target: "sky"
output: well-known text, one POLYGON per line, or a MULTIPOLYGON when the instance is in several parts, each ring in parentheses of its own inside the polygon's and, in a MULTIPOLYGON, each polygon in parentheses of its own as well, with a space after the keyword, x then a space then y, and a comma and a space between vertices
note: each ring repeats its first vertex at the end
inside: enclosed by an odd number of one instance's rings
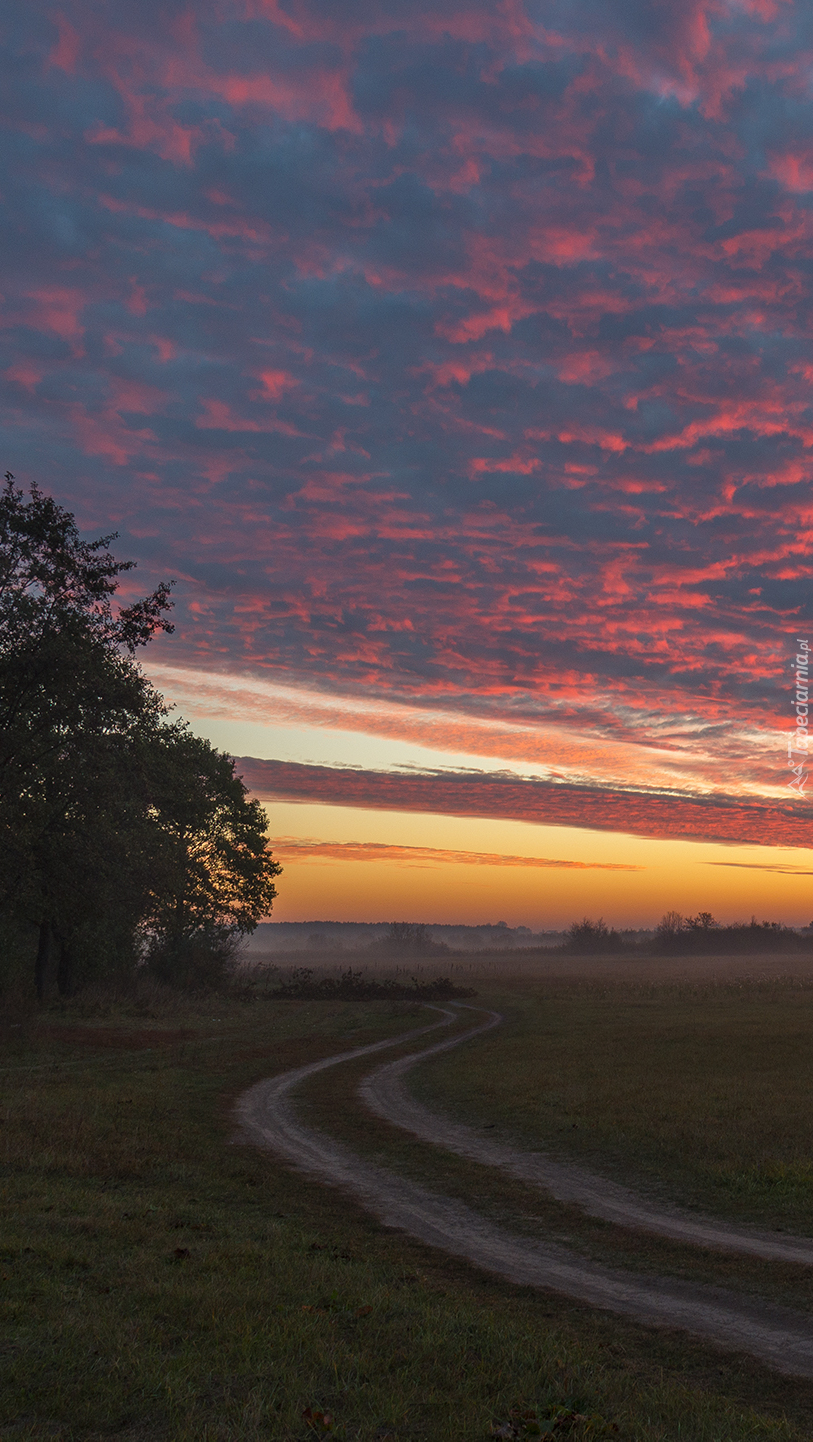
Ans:
POLYGON ((3 468, 55 495, 89 536, 116 530, 115 554, 138 561, 127 594, 173 578, 176 630, 143 655, 147 674, 197 731, 237 757, 247 784, 266 804, 282 874, 275 918, 495 922, 556 929, 586 914, 625 926, 652 926, 667 909, 806 924, 813 916, 812 796, 805 745, 807 644, 813 639, 813 102, 813 9, 787 0, 342 0, 26 0, 3 7, 0 183, 5 216, 0 285, 3 468))

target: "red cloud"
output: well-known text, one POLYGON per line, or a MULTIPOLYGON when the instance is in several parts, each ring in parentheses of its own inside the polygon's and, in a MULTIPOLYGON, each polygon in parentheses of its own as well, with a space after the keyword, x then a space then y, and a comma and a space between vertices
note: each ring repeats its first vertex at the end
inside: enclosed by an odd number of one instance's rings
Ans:
POLYGON ((299 378, 283 370, 264 370, 259 374, 263 384, 263 392, 264 398, 274 400, 279 399, 284 392, 300 385, 299 378))
POLYGON ((59 38, 49 54, 47 64, 63 70, 66 74, 74 75, 81 44, 79 35, 64 15, 58 13, 53 16, 53 22, 57 27, 59 34, 59 38))
POLYGON ((515 456, 502 459, 484 458, 473 458, 470 463, 470 470, 474 473, 494 473, 505 472, 523 474, 530 474, 539 469, 541 464, 537 458, 522 458, 515 456))
POLYGON ((195 425, 198 429, 212 429, 237 432, 279 433, 291 436, 303 435, 295 426, 280 420, 266 417, 261 421, 239 416, 228 403, 215 399, 202 399, 204 414, 196 418, 195 425))
POLYGON ((29 292, 23 304, 23 311, 30 324, 38 329, 42 329, 77 345, 85 333, 85 327, 80 319, 87 303, 87 295, 77 287, 50 284, 29 292))
POLYGON ((806 193, 813 190, 813 148, 806 147, 800 151, 777 154, 771 157, 769 165, 769 173, 777 179, 790 191, 796 193, 806 193))
POLYGON ((36 391, 37 387, 45 372, 44 368, 36 365, 31 362, 22 362, 5 370, 4 375, 8 381, 23 388, 33 395, 36 391))
POLYGON ((617 832, 643 836, 788 847, 809 847, 813 839, 813 810, 800 811, 791 804, 745 804, 725 798, 698 798, 562 785, 533 780, 508 779, 498 774, 401 775, 243 758, 237 764, 246 784, 261 797, 395 811, 500 818, 617 832))

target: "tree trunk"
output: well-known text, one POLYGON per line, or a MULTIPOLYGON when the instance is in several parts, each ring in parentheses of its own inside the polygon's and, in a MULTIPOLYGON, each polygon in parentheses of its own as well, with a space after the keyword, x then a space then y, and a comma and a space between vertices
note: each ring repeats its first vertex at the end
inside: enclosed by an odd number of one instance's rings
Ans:
POLYGON ((50 925, 46 922, 42 922, 39 929, 39 936, 37 954, 35 964, 35 986, 38 1003, 43 1004, 45 997, 46 978, 51 946, 51 934, 50 925))
POLYGON ((71 997, 73 990, 73 957, 70 945, 60 938, 60 949, 57 970, 57 985, 59 996, 63 998, 71 997))

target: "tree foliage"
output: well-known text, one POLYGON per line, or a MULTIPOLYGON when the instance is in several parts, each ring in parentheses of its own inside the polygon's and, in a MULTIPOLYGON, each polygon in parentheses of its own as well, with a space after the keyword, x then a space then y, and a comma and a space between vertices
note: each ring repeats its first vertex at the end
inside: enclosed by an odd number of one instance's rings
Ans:
POLYGON ((171 632, 169 584, 126 606, 115 604, 120 577, 134 566, 109 552, 113 534, 88 542, 81 540, 73 516, 34 487, 28 500, 9 474, 0 498, 0 915, 37 927, 39 938, 35 978, 41 996, 50 953, 56 948, 60 989, 66 991, 95 970, 134 963, 146 945, 153 955, 162 950, 167 966, 186 948, 183 979, 194 980, 188 957, 193 940, 200 965, 208 947, 222 959, 235 937, 248 931, 271 909, 278 867, 267 850, 267 822, 259 804, 250 800, 231 760, 192 734, 182 722, 168 723, 162 699, 137 666, 134 653, 158 631, 171 632))
POLYGON ((33 486, 28 502, 9 472, 0 499, 0 769, 15 768, 23 779, 73 738, 113 726, 145 698, 146 684, 128 659, 159 630, 173 631, 165 613, 170 606, 169 585, 163 582, 150 596, 114 610, 113 601, 120 575, 132 569, 134 563, 117 561, 108 550, 112 534, 87 543, 81 540, 73 516, 33 486))
POLYGON ((232 760, 180 724, 162 729, 160 746, 152 746, 149 755, 150 818, 156 830, 157 846, 145 918, 153 937, 152 959, 164 975, 189 971, 189 957, 207 943, 212 955, 228 955, 228 937, 252 931, 261 917, 270 913, 276 893, 274 879, 282 869, 267 854, 267 819, 259 802, 250 798, 232 760))

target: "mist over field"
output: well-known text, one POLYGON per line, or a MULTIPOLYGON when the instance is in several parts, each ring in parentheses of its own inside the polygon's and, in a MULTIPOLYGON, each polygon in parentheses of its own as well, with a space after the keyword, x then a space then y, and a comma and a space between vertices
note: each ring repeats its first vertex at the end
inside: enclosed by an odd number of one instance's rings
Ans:
MULTIPOLYGON (((392 923, 357 923, 314 921, 310 922, 281 922, 261 923, 250 937, 248 943, 249 953, 303 950, 315 954, 325 950, 358 950, 386 942, 392 923)), ((457 950, 477 950, 496 947, 518 947, 536 945, 555 945, 563 939, 564 933, 555 932, 535 933, 526 927, 511 928, 504 923, 492 926, 457 926, 441 924, 429 925, 425 929, 429 939, 457 950)))

